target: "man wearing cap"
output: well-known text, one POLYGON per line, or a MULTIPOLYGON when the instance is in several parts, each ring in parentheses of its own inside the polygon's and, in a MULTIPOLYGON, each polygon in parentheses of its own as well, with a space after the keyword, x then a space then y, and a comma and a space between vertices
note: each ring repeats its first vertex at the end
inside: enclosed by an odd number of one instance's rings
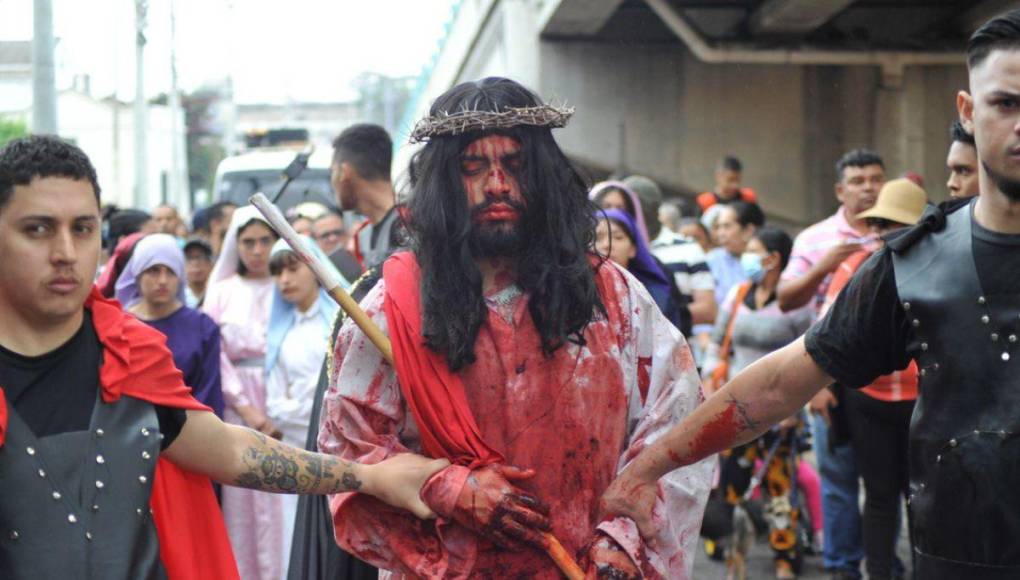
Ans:
POLYGON ((213 254, 212 247, 209 242, 199 237, 193 237, 186 242, 184 246, 186 283, 184 290, 185 294, 185 304, 191 308, 199 308, 202 304, 213 265, 213 254))
MULTIPOLYGON (((870 578, 893 578, 898 574, 900 565, 894 558, 899 529, 900 503, 909 493, 908 448, 910 421, 917 395, 917 365, 912 361, 906 369, 884 375, 860 390, 842 389, 841 403, 850 428, 850 437, 859 473, 865 485, 865 502, 863 520, 863 536, 866 568, 870 578)), ((874 235, 883 236, 900 228, 916 225, 927 207, 927 193, 911 179, 901 178, 886 183, 880 191, 874 206, 858 215, 874 235)), ((842 262, 833 274, 820 313, 824 315, 860 267, 883 244, 879 241, 866 246, 842 262)))

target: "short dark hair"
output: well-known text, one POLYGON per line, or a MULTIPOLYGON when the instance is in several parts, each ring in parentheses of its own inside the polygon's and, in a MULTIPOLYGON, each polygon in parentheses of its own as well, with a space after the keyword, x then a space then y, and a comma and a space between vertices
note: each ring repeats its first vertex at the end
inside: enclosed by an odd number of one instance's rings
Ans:
POLYGON ((745 227, 749 225, 753 225, 758 228, 762 227, 765 223, 766 219, 763 211, 757 203, 753 203, 741 201, 734 201, 726 205, 735 212, 737 220, 741 227, 745 227))
POLYGON ((293 251, 288 249, 280 251, 272 255, 269 262, 269 271, 272 276, 277 276, 282 272, 285 267, 294 262, 299 262, 301 261, 297 254, 293 251))
POLYGON ((12 140, 0 150, 0 210, 8 203, 16 185, 28 186, 34 178, 61 177, 77 180, 88 181, 93 188, 97 203, 100 204, 100 190, 95 169, 86 154, 77 146, 56 136, 44 135, 33 135, 12 140))
POLYGON ((215 220, 221 220, 224 216, 224 208, 231 207, 237 208, 237 204, 229 201, 221 201, 210 206, 207 211, 207 224, 215 220))
POLYGON ((732 155, 726 155, 718 162, 718 169, 736 172, 742 172, 743 169, 741 161, 736 157, 732 155))
POLYGON ((344 130, 333 140, 333 163, 338 164, 345 162, 350 164, 363 179, 370 181, 383 180, 390 180, 393 151, 393 145, 390 136, 383 127, 373 124, 356 124, 344 130))
POLYGON ((107 241, 107 247, 111 252, 115 249, 121 238, 141 231, 144 225, 152 219, 150 214, 144 211, 131 208, 126 209, 120 209, 110 214, 106 221, 107 241))
POLYGON ((212 248, 208 241, 199 237, 195 237, 186 241, 185 245, 182 247, 186 257, 189 251, 196 249, 200 251, 206 259, 211 260, 212 258, 212 248))
POLYGON ((835 164, 837 182, 841 180, 847 167, 864 167, 874 165, 878 165, 884 169, 884 163, 880 155, 876 152, 872 150, 864 148, 859 148, 846 152, 835 164))
POLYGON ((970 145, 971 146, 976 146, 974 136, 966 131, 960 122, 957 120, 951 124, 950 131, 951 140, 954 142, 958 142, 970 145))
POLYGON ((993 18, 977 29, 969 39, 967 47, 967 62, 969 68, 974 68, 983 62, 991 52, 997 49, 1020 49, 1020 10, 1011 10, 993 18))

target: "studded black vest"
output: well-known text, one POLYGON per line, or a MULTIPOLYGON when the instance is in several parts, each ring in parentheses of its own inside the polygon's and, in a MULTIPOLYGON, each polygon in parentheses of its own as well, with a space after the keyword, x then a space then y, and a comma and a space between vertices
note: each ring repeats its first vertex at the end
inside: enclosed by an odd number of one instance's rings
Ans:
POLYGON ((972 203, 948 214, 946 228, 920 238, 914 245, 892 256, 898 293, 913 330, 908 349, 919 368, 919 395, 910 426, 910 504, 912 536, 917 557, 915 577, 929 580, 971 578, 991 579, 1020 578, 1020 341, 1020 289, 1009 295, 987 296, 982 289, 972 253, 972 203))
POLYGON ((7 439, 0 451, 0 579, 161 579, 167 577, 159 559, 159 544, 148 506, 161 437, 153 404, 125 396, 110 405, 97 400, 88 430, 37 438, 10 406, 7 439))

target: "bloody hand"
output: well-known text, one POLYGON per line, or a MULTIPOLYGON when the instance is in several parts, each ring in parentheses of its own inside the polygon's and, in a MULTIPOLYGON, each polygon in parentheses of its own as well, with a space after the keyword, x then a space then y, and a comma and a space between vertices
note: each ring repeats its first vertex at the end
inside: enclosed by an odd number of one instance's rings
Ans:
POLYGON ((543 544, 541 532, 549 529, 548 508, 535 497, 514 486, 510 482, 534 477, 534 471, 499 465, 490 465, 472 471, 458 496, 454 510, 450 517, 462 525, 479 533, 503 548, 520 549, 526 544, 542 548, 543 544))
POLYGON ((588 552, 588 565, 586 573, 586 580, 600 579, 619 580, 636 580, 642 576, 628 554, 620 548, 617 543, 605 535, 599 534, 591 545, 588 552))
POLYGON ((600 503, 600 519, 606 519, 616 517, 627 517, 634 521, 642 537, 646 542, 651 543, 656 536, 657 530, 653 520, 653 509, 659 496, 659 489, 657 480, 645 481, 633 475, 630 469, 625 469, 610 485, 604 493, 600 503))

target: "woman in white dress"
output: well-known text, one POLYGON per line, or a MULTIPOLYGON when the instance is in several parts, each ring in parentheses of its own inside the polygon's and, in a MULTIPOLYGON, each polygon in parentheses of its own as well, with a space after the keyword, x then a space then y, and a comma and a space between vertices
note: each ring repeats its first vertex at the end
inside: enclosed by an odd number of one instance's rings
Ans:
MULTIPOLYGON (((272 248, 269 264, 270 272, 275 282, 268 331, 265 371, 267 396, 266 411, 269 419, 282 436, 284 442, 300 448, 305 444, 320 370, 327 353, 331 327, 339 307, 319 285, 312 271, 283 240, 279 240, 272 248)), ((282 496, 285 555, 289 555, 298 500, 298 495, 282 496)), ((345 288, 348 284, 325 255, 311 239, 301 236, 301 240, 307 250, 315 256, 324 267, 332 270, 345 288)))
MULTIPOLYGON (((234 213, 219 256, 211 274, 203 309, 221 328, 221 384, 225 402, 224 421, 244 425, 271 436, 278 436, 279 432, 266 413, 266 391, 263 372, 266 349, 266 335, 274 283, 269 271, 270 250, 278 238, 255 207, 237 208, 234 213)), ((245 580, 278 580, 284 576, 287 558, 282 515, 282 496, 234 487, 224 487, 222 494, 222 509, 241 578, 245 580)))

